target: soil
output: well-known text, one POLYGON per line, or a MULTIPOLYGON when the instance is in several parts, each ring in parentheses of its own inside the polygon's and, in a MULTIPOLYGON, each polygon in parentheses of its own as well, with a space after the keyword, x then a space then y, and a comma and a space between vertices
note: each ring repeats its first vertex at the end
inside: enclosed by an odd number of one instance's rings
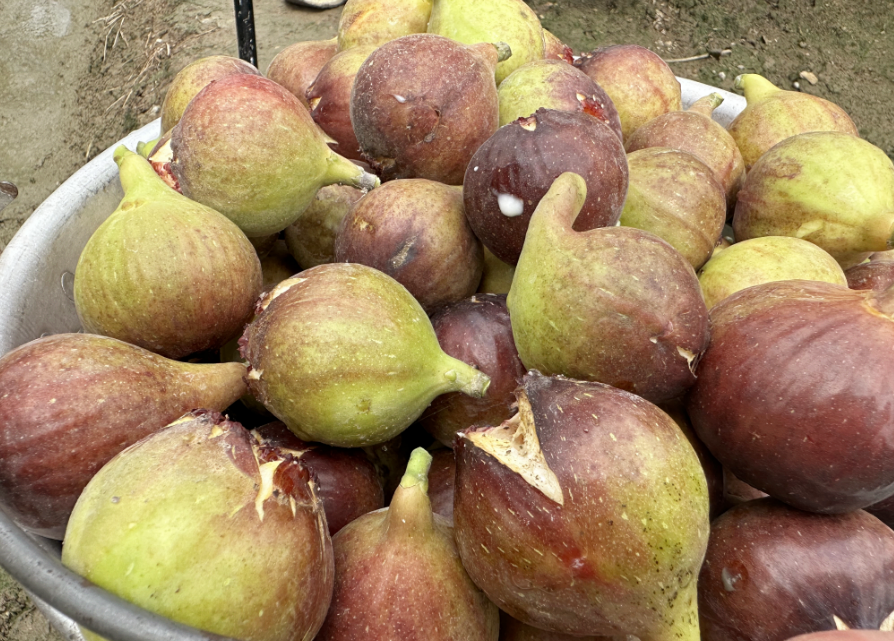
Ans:
MULTIPOLYGON (((0 5, 0 149, 0 178, 17 184, 20 197, 0 213, 0 251, 37 205, 78 167, 130 131, 156 118, 167 86, 174 74, 191 60, 210 54, 238 55, 231 3, 196 0, 4 0, 0 5)), ((529 0, 545 26, 579 53, 609 44, 634 43, 648 47, 669 61, 676 74, 734 91, 734 78, 741 73, 760 73, 782 88, 804 91, 836 102, 851 114, 862 136, 894 158, 894 18, 889 18, 890 0, 571 0, 529 0)), ((254 0, 260 69, 264 70, 277 51, 294 42, 335 36, 340 8, 322 11, 296 7, 281 0, 254 0)), ((0 638, 15 641, 59 640, 20 589, 0 570, 0 638)))

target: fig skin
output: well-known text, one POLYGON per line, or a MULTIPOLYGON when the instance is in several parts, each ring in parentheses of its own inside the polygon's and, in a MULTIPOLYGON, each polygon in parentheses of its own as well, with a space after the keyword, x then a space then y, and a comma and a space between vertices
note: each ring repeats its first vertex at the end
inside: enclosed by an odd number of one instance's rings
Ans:
POLYGON ((508 294, 514 276, 515 268, 496 257, 487 247, 484 247, 484 267, 482 277, 478 287, 478 293, 508 294))
POLYGON ((730 124, 728 130, 742 154, 746 169, 750 170, 760 157, 778 143, 790 137, 804 133, 818 131, 835 131, 858 137, 858 129, 846 112, 835 104, 825 99, 798 91, 786 91, 779 88, 758 74, 742 74, 735 79, 736 87, 743 90, 747 105, 730 124))
POLYGON ((524 365, 548 375, 558 374, 581 380, 594 380, 630 391, 656 403, 678 397, 695 382, 694 365, 708 344, 709 333, 707 313, 693 268, 679 252, 653 234, 632 228, 616 227, 577 232, 571 226, 585 199, 587 186, 577 174, 566 173, 557 178, 535 210, 507 300, 515 342, 524 365))
POLYGON ((711 310, 712 340, 697 367, 697 380, 687 398, 687 411, 697 434, 719 461, 742 481, 790 505, 806 511, 834 514, 865 508, 894 494, 894 469, 890 464, 894 442, 894 424, 889 411, 891 380, 889 348, 894 338, 890 298, 818 281, 791 280, 755 285, 732 295, 711 310))
POLYGON ((894 532, 876 518, 861 510, 839 515, 816 515, 791 508, 770 497, 744 503, 729 510, 712 523, 710 541, 699 579, 699 610, 703 641, 783 641, 799 634, 836 629, 835 615, 851 628, 877 629, 894 610, 894 532))
POLYGON ((737 241, 766 236, 792 236, 812 242, 831 254, 844 269, 861 262, 873 252, 889 249, 894 228, 894 165, 882 150, 859 138, 841 132, 816 132, 800 134, 784 140, 765 153, 749 172, 739 193, 732 225, 737 241))
POLYGON ((542 29, 544 45, 544 59, 551 59, 562 60, 569 64, 573 64, 574 60, 573 49, 569 46, 563 43, 556 35, 544 28, 542 29))
POLYGON ((520 118, 532 115, 540 108, 586 113, 606 123, 622 139, 620 119, 611 100, 602 88, 580 70, 563 61, 550 59, 542 59, 527 63, 517 69, 500 84, 498 91, 501 127, 520 118))
POLYGON ((61 540, 72 508, 91 477, 117 453, 198 406, 222 411, 245 393, 245 366, 237 363, 197 364, 174 361, 116 339, 90 334, 60 334, 37 339, 15 349, 0 358, 0 488, 0 502, 17 523, 38 535, 61 540))
POLYGON ((329 40, 297 42, 287 47, 277 54, 271 61, 266 72, 267 78, 281 85, 291 93, 310 111, 310 105, 305 94, 312 83, 326 63, 338 52, 337 42, 335 38, 329 40))
POLYGON ((696 156, 684 151, 655 146, 628 153, 629 178, 627 195, 620 219, 621 225, 651 232, 663 239, 680 252, 697 271, 708 261, 721 235, 726 217, 726 200, 723 188, 715 177, 715 173, 696 156))
POLYGON ((341 10, 337 34, 338 50, 341 52, 357 47, 367 46, 375 48, 399 37, 426 32, 432 8, 432 0, 348 0, 341 10))
POLYGON ((331 144, 336 152, 351 160, 363 160, 359 144, 353 129, 350 116, 351 95, 355 76, 360 67, 376 47, 369 45, 355 47, 338 53, 325 64, 307 90, 306 98, 311 109, 311 117, 335 142, 331 144))
POLYGON ((88 332, 116 338, 170 358, 180 358, 199 351, 218 348, 238 334, 251 317, 253 305, 262 288, 262 274, 259 260, 251 243, 236 225, 214 210, 182 196, 163 183, 145 159, 121 146, 114 153, 125 195, 116 209, 92 235, 79 257, 74 280, 74 303, 83 328, 88 332))
POLYGON ((161 132, 167 133, 178 123, 190 101, 207 85, 224 77, 235 74, 248 74, 257 76, 261 75, 260 71, 253 65, 238 58, 222 55, 216 55, 201 58, 189 64, 177 73, 169 86, 161 107, 161 132))
POLYGON ((757 284, 793 279, 822 281, 839 285, 847 285, 846 275, 834 258, 819 247, 807 241, 787 236, 765 236, 735 243, 709 260, 703 267, 699 275, 699 281, 705 302, 709 310, 736 292, 757 284))
POLYGON ((582 210, 574 220, 574 230, 581 231, 615 225, 620 218, 628 188, 628 162, 621 142, 608 126, 584 114, 540 108, 535 114, 502 127, 476 151, 466 172, 463 193, 466 215, 474 232, 496 257, 513 267, 518 262, 533 212, 556 178, 564 172, 573 172, 583 177, 587 185, 587 196, 582 210))
MULTIPOLYGON (((259 641, 310 641, 323 623, 335 580, 332 547, 323 510, 312 476, 293 456, 259 445, 242 426, 212 412, 196 411, 123 451, 96 474, 80 497, 67 528, 61 562, 95 584, 156 613, 215 634, 259 641)), ((99 638, 85 631, 87 640, 99 638)))
POLYGON ((489 44, 473 50, 447 38, 431 34, 416 34, 395 39, 381 46, 367 58, 355 77, 350 112, 352 124, 364 156, 383 180, 402 178, 424 178, 452 185, 461 185, 467 164, 477 148, 497 130, 499 123, 497 91, 493 76, 493 67, 497 59, 497 49, 489 44), (492 58, 484 58, 488 48, 492 58))
POLYGON ((364 194, 361 190, 345 185, 332 185, 320 188, 310 205, 299 217, 296 221, 286 228, 283 234, 289 251, 302 268, 307 269, 323 264, 335 262, 335 240, 342 221, 354 205, 364 194))
POLYGON ((878 294, 882 293, 894 284, 894 260, 872 260, 848 268, 844 273, 849 288, 859 290, 871 290, 878 294))
POLYGON ((382 272, 360 264, 335 263, 316 267, 289 278, 259 301, 255 320, 247 327, 240 343, 241 354, 249 363, 248 385, 254 396, 301 439, 341 447, 369 446, 387 441, 405 430, 439 393, 461 390, 478 398, 486 392, 490 378, 466 364, 445 354, 440 348, 431 324, 420 305, 404 287, 382 272))
POLYGON ((580 69, 604 89, 611 99, 619 115, 622 125, 623 139, 627 140, 637 129, 651 120, 664 114, 682 109, 682 98, 681 85, 668 65, 657 54, 640 45, 625 44, 599 48, 584 54, 574 62, 574 66, 580 69))
POLYGON ((532 370, 518 392, 519 414, 499 427, 471 428, 459 434, 455 448, 457 471, 454 510, 455 534, 462 561, 472 578, 501 609, 528 625, 572 635, 637 635, 644 641, 667 639, 699 640, 695 582, 708 539, 708 499, 704 472, 690 444, 671 418, 643 399, 606 385, 544 376, 532 370))
POLYGON ((389 182, 360 199, 343 219, 335 241, 335 261, 357 263, 375 268, 397 280, 409 291, 429 314, 440 306, 460 301, 474 293, 481 279, 484 263, 483 246, 471 229, 464 213, 462 188, 424 179, 403 179, 389 182))
POLYGON ((474 399, 457 392, 442 395, 435 399, 417 422, 445 446, 452 448, 456 433, 473 425, 498 425, 514 413, 514 391, 521 382, 526 370, 519 357, 514 341, 505 295, 481 294, 443 307, 432 315, 431 321, 441 347, 447 354, 471 365, 489 376, 491 383, 484 398, 474 399))
POLYGON ((499 633, 498 610, 473 583, 464 569, 456 549, 452 528, 444 518, 434 513, 428 496, 428 471, 432 456, 419 447, 412 453, 407 469, 388 508, 365 515, 345 527, 333 539, 336 581, 330 610, 316 641, 419 639, 430 641, 497 641, 499 633))
POLYGON ((456 467, 456 463, 451 443, 451 448, 440 447, 431 451, 432 461, 429 473, 429 496, 433 512, 445 518, 453 526, 453 513, 456 467))
POLYGON ((625 641, 634 637, 622 636, 624 637, 577 636, 568 635, 556 632, 552 632, 529 626, 501 611, 500 616, 500 634, 499 641, 625 641))

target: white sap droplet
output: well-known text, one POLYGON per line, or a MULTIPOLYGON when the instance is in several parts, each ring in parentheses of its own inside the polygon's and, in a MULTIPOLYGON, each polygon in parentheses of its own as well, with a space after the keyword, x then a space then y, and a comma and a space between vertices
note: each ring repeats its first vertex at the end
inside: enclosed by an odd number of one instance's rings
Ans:
POLYGON ((515 217, 520 215, 523 213, 524 201, 516 196, 506 193, 497 194, 499 208, 502 214, 508 217, 515 217))
POLYGON ((393 96, 398 102, 402 104, 406 102, 406 98, 402 96, 395 94, 393 94, 393 96))

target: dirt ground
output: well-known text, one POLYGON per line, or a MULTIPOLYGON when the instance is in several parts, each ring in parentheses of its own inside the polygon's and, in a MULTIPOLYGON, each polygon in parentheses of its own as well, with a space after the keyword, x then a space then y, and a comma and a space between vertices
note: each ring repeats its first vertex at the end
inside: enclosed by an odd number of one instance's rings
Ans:
MULTIPOLYGON (((5 0, 0 5, 0 180, 10 180, 19 187, 20 197, 0 214, 0 251, 37 205, 82 164, 132 130, 156 118, 169 81, 180 68, 204 54, 237 54, 231 1, 203 0, 5 0)), ((894 157, 894 28, 890 0, 530 0, 545 26, 579 53, 607 44, 634 43, 649 47, 670 62, 676 74, 730 90, 738 73, 762 73, 780 87, 808 92, 835 101, 852 115, 862 136, 894 157)), ((264 70, 278 50, 296 41, 334 37, 340 9, 321 11, 294 7, 283 0, 255 0, 260 69, 264 70)), ((0 639, 28 641, 59 640, 12 581, 0 571, 0 639)))

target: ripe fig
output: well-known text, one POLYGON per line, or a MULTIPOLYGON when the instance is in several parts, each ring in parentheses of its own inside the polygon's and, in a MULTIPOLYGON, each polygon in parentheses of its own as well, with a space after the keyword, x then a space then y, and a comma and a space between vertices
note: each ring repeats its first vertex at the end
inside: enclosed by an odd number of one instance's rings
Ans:
POLYGON ((530 116, 541 108, 586 113, 608 124, 620 139, 622 135, 620 120, 611 100, 601 87, 578 69, 560 60, 542 59, 527 63, 517 69, 501 83, 498 89, 500 116, 500 127, 521 118, 530 116))
MULTIPOLYGON (((216 413, 197 411, 121 452, 98 472, 80 496, 66 531, 61 562, 86 579, 127 600, 169 618, 216 634, 260 641, 312 640, 324 620, 332 592, 334 569, 331 542, 313 478, 294 456, 256 442, 247 430, 216 413)), ((86 633, 90 641, 99 637, 86 633)))
POLYGON ((453 512, 456 466, 455 457, 451 448, 439 447, 431 452, 432 461, 429 473, 429 496, 433 512, 445 518, 453 526, 453 512))
POLYGON ((735 243, 709 260, 703 267, 699 275, 699 281, 706 306, 710 309, 736 292, 751 286, 763 283, 794 279, 822 281, 839 285, 847 285, 846 275, 832 256, 814 244, 797 238, 782 236, 765 236, 735 243))
POLYGON ((708 498, 704 474, 692 447, 672 419, 646 400, 606 385, 529 373, 518 392, 519 414, 497 427, 471 428, 461 433, 456 444, 457 470, 454 511, 455 534, 461 558, 472 578, 503 611, 529 625, 570 635, 636 635, 644 641, 699 639, 696 580, 708 540, 708 498))
POLYGON ((623 139, 627 140, 639 127, 660 115, 682 109, 682 94, 681 85, 668 65, 657 54, 639 45, 625 44, 599 48, 584 54, 573 63, 602 87, 611 99, 619 115, 622 125, 623 139))
POLYGON ((548 30, 542 29, 544 45, 544 58, 562 60, 572 65, 574 60, 573 49, 565 44, 556 36, 548 30))
POLYGON ((305 94, 307 90, 325 64, 336 54, 338 48, 336 38, 327 40, 298 42, 288 46, 276 55, 268 66, 266 74, 267 78, 281 85, 296 97, 306 108, 310 109, 310 105, 305 94))
POLYGON ((389 182, 359 200, 344 218, 335 240, 335 261, 363 264, 380 270, 405 286, 429 314, 440 306, 461 300, 475 293, 483 271, 483 248, 470 227, 464 213, 462 188, 424 179, 404 179, 389 182))
POLYGON ((488 43, 475 48, 467 47, 447 38, 430 34, 418 34, 399 38, 382 45, 367 58, 355 77, 350 112, 355 134, 365 157, 384 180, 399 178, 425 178, 455 185, 461 184, 466 167, 475 150, 497 130, 499 117, 496 87, 493 78, 493 69, 498 58, 497 49, 488 43))
POLYGON ((712 523, 710 540, 699 578, 699 612, 703 641, 782 641, 799 634, 836 629, 836 621, 853 628, 878 630, 887 617, 894 613, 894 531, 861 509, 841 515, 818 515, 796 510, 770 498, 743 503, 726 512, 712 523))
POLYGON ((540 109, 533 115, 503 126, 476 151, 466 172, 463 188, 465 211, 474 232, 496 257, 513 266, 518 262, 533 212, 556 178, 564 172, 575 172, 586 180, 587 194, 583 209, 574 221, 574 230, 581 231, 617 224, 621 214, 628 185, 627 159, 621 142, 608 126, 584 114, 545 109, 540 109))
POLYGON ((894 383, 888 346, 894 343, 892 292, 879 295, 818 281, 792 280, 754 285, 731 296, 711 310, 712 340, 697 368, 697 380, 687 398, 687 411, 697 434, 719 461, 742 481, 794 507, 807 511, 835 514, 867 507, 894 494, 894 418, 889 410, 890 389, 894 383))
POLYGON ((881 294, 894 284, 894 260, 872 260, 850 267, 844 271, 848 287, 859 290, 870 289, 877 293, 881 294))
POLYGON ((471 365, 489 376, 491 383, 485 396, 478 400, 457 392, 441 395, 435 399, 419 420, 419 424, 441 443, 452 449, 456 433, 473 425, 496 425, 509 418, 514 412, 514 391, 526 373, 515 346, 505 295, 479 294, 443 307, 432 315, 431 320, 441 348, 448 354, 471 365))
POLYGON ((735 79, 736 88, 743 90, 747 105, 730 124, 728 130, 741 152, 747 169, 751 168, 765 152, 781 141, 798 134, 817 131, 835 131, 857 136, 858 130, 848 114, 837 105, 823 98, 798 91, 784 91, 759 74, 742 74, 735 79))
POLYGON ((308 206, 319 188, 327 184, 341 183, 363 188, 373 188, 379 180, 328 148, 328 139, 316 125, 308 112, 292 94, 269 79, 242 74, 222 79, 208 86, 192 101, 172 134, 171 145, 173 153, 172 170, 186 196, 214 208, 235 222, 248 236, 255 237, 279 232, 293 222, 308 206))
POLYGON ((524 64, 544 57, 544 43, 542 26, 535 12, 522 0, 491 0, 485 4, 472 0, 434 0, 428 28, 428 33, 437 34, 468 45, 485 42, 503 42, 508 44, 512 51, 512 56, 498 64, 494 73, 497 86, 513 71, 524 64))
POLYGON ((709 341, 707 313, 693 268, 679 252, 653 234, 628 227, 616 227, 577 232, 571 226, 586 197, 586 184, 577 174, 565 173, 558 177, 535 210, 507 300, 515 342, 524 365, 549 375, 558 374, 582 380, 596 380, 637 394, 656 403, 678 397, 695 382, 694 367, 709 341))
POLYGON ((727 211, 725 194, 713 171, 696 156, 681 150, 655 146, 628 153, 629 181, 627 195, 620 219, 621 225, 650 232, 666 241, 683 255, 697 271, 709 259, 722 233, 727 211))
POLYGON ((396 639, 425 639, 429 641, 498 641, 499 621, 497 609, 471 581, 461 562, 454 542, 452 528, 444 518, 434 513, 428 496, 428 475, 432 455, 418 447, 412 454, 405 473, 389 507, 360 517, 341 530, 333 539, 336 578, 332 601, 325 623, 316 639, 320 641, 354 640, 389 641, 396 639))
POLYGON ((0 504, 20 525, 42 536, 61 540, 71 510, 90 478, 117 453, 197 407, 223 410, 245 393, 245 367, 239 363, 197 364, 173 361, 116 339, 90 334, 60 334, 37 339, 15 349, 0 358, 0 490, 0 504))
POLYGON ((359 264, 336 263, 315 267, 285 281, 259 301, 257 318, 248 326, 240 343, 242 356, 251 364, 247 382, 253 394, 301 439, 342 447, 373 445, 386 441, 406 429, 438 394, 459 390, 480 398, 486 391, 490 379, 470 366, 444 353, 421 306, 403 286, 378 270, 359 264))
POLYGON ((260 264, 254 248, 238 227, 214 210, 182 196, 164 184, 145 159, 121 146, 114 153, 125 194, 117 209, 91 236, 79 258, 74 281, 74 302, 84 330, 122 340, 170 358, 178 358, 203 350, 218 348, 240 332, 251 317, 254 302, 261 291, 262 279, 260 264))
POLYGON ((810 241, 827 251, 845 268, 862 262, 870 253, 890 249, 894 219, 894 165, 882 150, 859 138, 839 132, 813 132, 791 137, 773 147, 752 167, 738 196, 733 223, 736 241, 765 236, 791 236, 810 241))
POLYGON ((353 206, 364 194, 361 190, 345 185, 330 185, 320 189, 309 206, 296 221, 286 228, 283 234, 289 251, 302 268, 306 269, 335 261, 335 240, 342 221, 353 206))
POLYGON ((737 194, 744 179, 745 164, 734 139, 724 127, 712 119, 713 110, 723 102, 723 97, 715 92, 696 101, 685 111, 675 111, 661 115, 638 128, 624 143, 628 153, 651 147, 667 147, 691 153, 711 169, 722 186, 730 214, 734 208, 737 194))
POLYGON ((337 38, 339 51, 344 51, 360 46, 378 47, 399 37, 426 32, 432 8, 432 0, 347 0, 340 14, 337 38))

